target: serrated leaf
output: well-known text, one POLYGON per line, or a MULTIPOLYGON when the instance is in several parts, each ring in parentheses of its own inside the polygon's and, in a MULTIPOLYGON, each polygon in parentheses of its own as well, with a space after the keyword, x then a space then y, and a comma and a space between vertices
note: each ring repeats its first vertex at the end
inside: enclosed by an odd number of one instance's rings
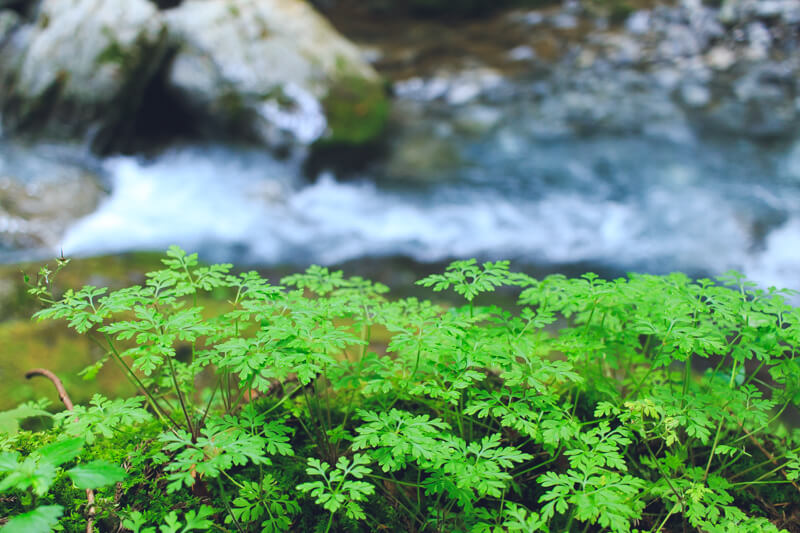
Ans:
POLYGON ((77 457, 82 451, 84 443, 84 439, 80 438, 74 438, 53 443, 40 448, 36 452, 43 460, 48 462, 54 466, 59 466, 77 457))
POLYGON ((125 479, 127 475, 125 470, 116 465, 101 460, 97 460, 89 463, 72 468, 66 472, 76 486, 82 489, 93 489, 113 484, 121 481, 125 479))

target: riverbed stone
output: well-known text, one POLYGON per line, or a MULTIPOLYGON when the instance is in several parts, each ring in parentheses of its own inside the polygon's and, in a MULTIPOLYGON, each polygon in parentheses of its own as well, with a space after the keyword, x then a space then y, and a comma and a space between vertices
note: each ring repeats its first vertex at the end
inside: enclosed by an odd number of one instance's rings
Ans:
POLYGON ((244 128, 261 141, 270 145, 295 142, 306 144, 321 138, 331 141, 360 143, 376 136, 382 129, 386 114, 386 100, 380 79, 374 70, 365 62, 359 49, 340 34, 304 0, 186 0, 178 7, 163 13, 171 35, 180 45, 167 76, 168 87, 188 106, 207 119, 229 128, 244 128))
POLYGON ((87 169, 64 162, 31 155, 24 167, 15 169, 0 165, 0 247, 19 248, 57 248, 60 239, 69 225, 79 218, 93 212, 106 194, 97 175, 87 169))
POLYGON ((37 132, 56 137, 82 137, 93 130, 95 140, 101 147, 114 137, 136 111, 148 81, 152 75, 166 46, 166 31, 153 4, 145 0, 42 0, 35 22, 29 25, 12 53, 0 57, 0 71, 6 71, 6 89, 0 99, 5 125, 13 130, 37 132))
POLYGON ((705 58, 706 62, 712 69, 725 71, 735 64, 736 60, 736 53, 731 49, 723 45, 719 45, 709 50, 705 58))

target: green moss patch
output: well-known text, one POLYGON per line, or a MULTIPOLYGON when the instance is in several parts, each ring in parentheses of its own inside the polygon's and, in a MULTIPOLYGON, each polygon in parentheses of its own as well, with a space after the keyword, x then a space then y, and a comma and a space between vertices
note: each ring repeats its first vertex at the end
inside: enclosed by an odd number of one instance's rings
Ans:
POLYGON ((350 75, 342 78, 332 86, 322 103, 325 111, 329 126, 329 133, 321 142, 325 144, 336 144, 357 145, 364 144, 378 137, 382 132, 385 126, 389 110, 389 105, 383 85, 379 82, 365 79, 350 75))

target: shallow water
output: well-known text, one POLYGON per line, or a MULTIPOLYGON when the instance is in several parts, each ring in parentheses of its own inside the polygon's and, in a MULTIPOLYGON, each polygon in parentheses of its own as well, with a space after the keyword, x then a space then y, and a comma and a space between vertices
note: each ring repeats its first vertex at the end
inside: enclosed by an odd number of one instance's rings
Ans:
POLYGON ((424 262, 458 257, 507 258, 534 265, 582 263, 619 271, 634 270, 661 272, 679 269, 702 276, 737 269, 763 284, 800 288, 800 170, 788 152, 760 150, 753 146, 698 144, 696 148, 639 138, 589 138, 531 142, 506 130, 460 146, 463 161, 427 182, 386 178, 380 164, 346 180, 324 171, 312 182, 302 176, 300 159, 281 161, 257 150, 217 145, 175 147, 154 158, 119 156, 101 161, 112 192, 96 211, 68 228, 61 244, 67 255, 87 255, 141 249, 162 249, 173 243, 202 251, 208 260, 266 264, 336 263, 364 256, 405 255, 424 262))

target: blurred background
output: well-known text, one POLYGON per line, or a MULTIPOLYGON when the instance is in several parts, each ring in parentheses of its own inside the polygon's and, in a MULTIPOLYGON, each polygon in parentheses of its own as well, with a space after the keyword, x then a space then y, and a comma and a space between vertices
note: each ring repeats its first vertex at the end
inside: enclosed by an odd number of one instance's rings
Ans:
MULTIPOLYGON (((800 0, 571 0, 4 0, 0 0, 0 264, 0 381, 10 383, 30 366, 82 368, 103 355, 87 341, 63 335, 61 326, 33 327, 27 318, 36 307, 25 294, 19 272, 61 254, 76 259, 62 282, 118 286, 141 282, 143 273, 159 263, 153 253, 175 243, 211 262, 225 261, 278 274, 316 263, 344 266, 345 270, 401 287, 454 258, 511 259, 516 269, 535 273, 596 271, 609 277, 635 271, 713 276, 734 268, 761 285, 800 289, 800 0)), ((22 387, 8 401, 36 396, 34 389, 22 387)), ((118 387, 113 375, 104 387, 118 387)))

